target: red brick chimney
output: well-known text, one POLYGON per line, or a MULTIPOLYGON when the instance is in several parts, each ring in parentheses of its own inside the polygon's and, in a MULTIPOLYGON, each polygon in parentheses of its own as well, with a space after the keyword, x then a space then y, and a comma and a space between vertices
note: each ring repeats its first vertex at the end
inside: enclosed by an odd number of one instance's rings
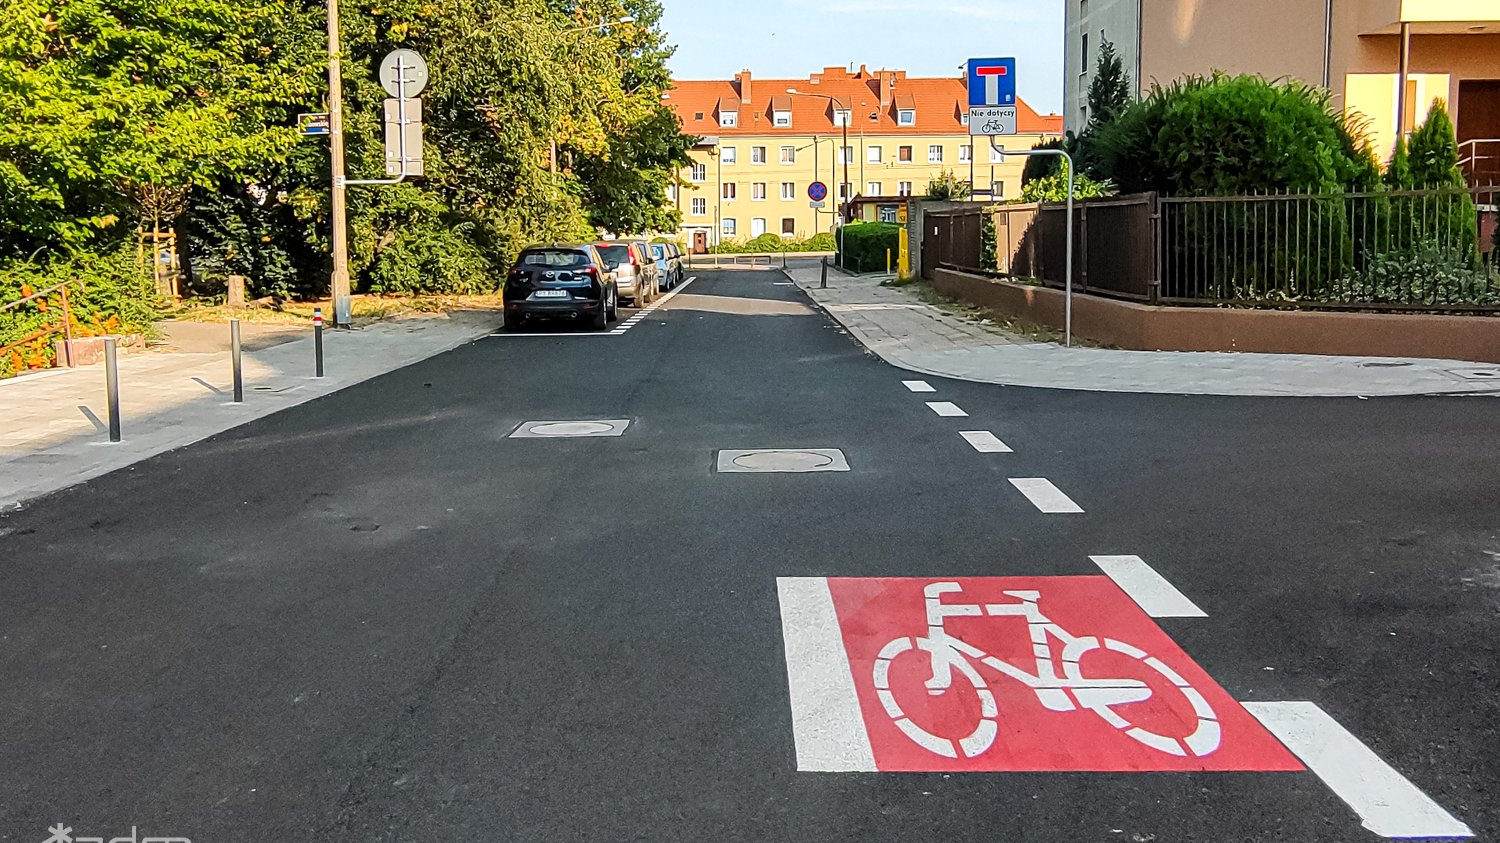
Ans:
POLYGON ((739 91, 742 104, 747 105, 753 105, 752 86, 752 75, 750 70, 746 69, 735 75, 735 80, 739 91))
POLYGON ((880 104, 882 108, 886 108, 890 106, 893 94, 892 93, 896 77, 894 72, 883 70, 879 72, 879 86, 880 104))

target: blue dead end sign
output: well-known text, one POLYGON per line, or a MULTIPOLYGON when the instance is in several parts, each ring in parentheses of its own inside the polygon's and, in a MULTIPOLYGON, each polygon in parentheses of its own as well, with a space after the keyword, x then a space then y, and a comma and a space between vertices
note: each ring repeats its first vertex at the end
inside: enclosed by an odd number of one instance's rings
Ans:
POLYGON ((828 190, 827 185, 819 181, 814 181, 808 185, 808 196, 810 200, 817 202, 823 201, 828 196, 828 190))
POLYGON ((985 58, 969 59, 967 65, 968 91, 968 101, 971 108, 990 106, 1010 106, 1016 104, 1016 59, 1011 58, 985 58))

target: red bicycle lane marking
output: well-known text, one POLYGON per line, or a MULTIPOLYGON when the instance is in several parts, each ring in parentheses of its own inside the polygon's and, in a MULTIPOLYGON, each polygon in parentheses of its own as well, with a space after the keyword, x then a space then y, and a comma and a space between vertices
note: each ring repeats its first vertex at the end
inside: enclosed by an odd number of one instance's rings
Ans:
POLYGON ((1200 668, 1107 576, 963 578, 940 580, 905 578, 831 578, 827 580, 876 767, 879 771, 1296 771, 1304 769, 1294 756, 1200 668), (1050 634, 1044 637, 1062 683, 1034 680, 1043 693, 985 663, 971 651, 963 656, 968 668, 954 667, 948 688, 932 695, 924 683, 933 678, 933 650, 951 652, 930 639, 927 588, 931 583, 952 583, 938 598, 942 606, 1014 606, 1013 615, 946 615, 942 632, 1028 675, 1042 677, 1034 628, 1023 614, 1025 600, 1004 592, 1036 592, 1035 612, 1077 640, 1077 674, 1106 686, 1098 694, 1124 693, 1126 701, 1089 709, 1089 691, 1076 688, 1063 698, 1056 686, 1070 684, 1064 675, 1065 642, 1050 634), (990 694, 990 702, 969 678, 972 674, 990 694))

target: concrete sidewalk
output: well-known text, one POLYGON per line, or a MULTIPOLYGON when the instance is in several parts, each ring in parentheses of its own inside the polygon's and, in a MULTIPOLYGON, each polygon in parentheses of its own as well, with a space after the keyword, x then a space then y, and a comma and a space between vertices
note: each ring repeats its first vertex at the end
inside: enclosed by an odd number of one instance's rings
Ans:
POLYGON ((881 286, 884 276, 849 276, 830 271, 827 289, 819 289, 820 271, 816 264, 791 267, 786 273, 825 310, 873 352, 895 366, 937 376, 997 384, 1092 391, 1253 396, 1306 396, 1363 397, 1409 395, 1500 395, 1500 366, 1449 360, 1204 352, 1161 352, 1062 347, 1059 343, 1027 341, 929 304, 907 289, 881 286))
POLYGON ((348 331, 328 331, 325 335, 325 378, 315 378, 313 341, 310 328, 301 338, 243 352, 244 402, 233 404, 227 324, 222 327, 224 351, 132 354, 119 357, 122 442, 108 442, 104 365, 46 370, 0 382, 0 510, 14 508, 27 500, 109 472, 438 354, 497 329, 502 317, 495 311, 461 311, 448 314, 419 314, 348 331))

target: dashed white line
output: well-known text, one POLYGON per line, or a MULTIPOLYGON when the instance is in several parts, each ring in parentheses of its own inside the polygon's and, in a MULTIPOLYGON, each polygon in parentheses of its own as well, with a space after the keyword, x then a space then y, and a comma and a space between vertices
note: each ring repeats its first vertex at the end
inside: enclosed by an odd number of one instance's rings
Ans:
POLYGON ((1361 818, 1363 827, 1386 838, 1468 838, 1474 836, 1468 826, 1448 813, 1315 704, 1307 701, 1243 702, 1243 706, 1270 731, 1361 818))
POLYGON ((1101 556, 1090 556, 1089 558, 1151 617, 1208 617, 1205 613, 1188 598, 1138 556, 1131 555, 1117 556, 1101 556))
POLYGON ((926 405, 939 416, 944 417, 966 417, 968 414, 956 405, 951 402, 926 402, 926 405))
POLYGON ((860 709, 854 681, 827 579, 822 577, 778 577, 777 582, 784 639, 797 766, 800 771, 841 772, 875 772, 873 752, 860 709))
POLYGON ((1044 478, 1010 478, 1009 482, 1026 496, 1041 512, 1049 514, 1070 514, 1085 512, 1081 508, 1050 481, 1044 478))
POLYGON ((926 381, 918 380, 903 380, 902 383, 910 392, 917 393, 931 393, 937 390, 926 381))
POLYGON ((960 435, 977 451, 983 453, 1013 453, 1013 449, 1000 440, 995 434, 989 431, 961 431, 960 435))

